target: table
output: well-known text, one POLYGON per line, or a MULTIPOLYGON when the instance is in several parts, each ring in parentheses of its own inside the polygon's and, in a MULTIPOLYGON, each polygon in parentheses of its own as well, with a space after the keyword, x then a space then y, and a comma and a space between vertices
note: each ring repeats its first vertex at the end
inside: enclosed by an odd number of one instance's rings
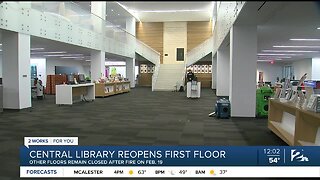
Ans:
POLYGON ((60 85, 56 85, 56 104, 63 105, 72 105, 74 102, 74 97, 79 96, 77 97, 81 97, 81 100, 92 101, 95 99, 95 83, 87 83, 85 84, 68 85, 64 84, 60 85))

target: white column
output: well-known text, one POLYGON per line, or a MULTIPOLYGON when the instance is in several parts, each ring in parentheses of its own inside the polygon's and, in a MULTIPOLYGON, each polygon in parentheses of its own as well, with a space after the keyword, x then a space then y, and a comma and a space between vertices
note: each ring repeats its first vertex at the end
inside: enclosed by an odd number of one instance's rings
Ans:
POLYGON ((224 48, 226 49, 219 49, 217 52, 217 72, 216 79, 217 77, 216 88, 217 88, 216 91, 217 96, 229 96, 229 92, 230 68, 230 52, 229 48, 224 48))
POLYGON ((212 89, 216 89, 217 87, 216 83, 217 81, 217 56, 215 55, 216 56, 212 56, 212 70, 211 68, 212 76, 212 89))
POLYGON ((230 91, 231 113, 231 117, 255 117, 256 101, 256 81, 257 59, 257 25, 234 25, 230 31, 230 91))
POLYGON ((126 28, 127 32, 128 32, 134 36, 136 35, 136 22, 134 17, 128 17, 130 18, 126 18, 126 28))
POLYGON ((2 78, 2 68, 3 70, 2 66, 3 68, 2 63, 2 55, 0 55, 0 78, 2 78))
MULTIPOLYGON (((320 80, 320 58, 312 58, 312 75, 310 75, 308 74, 309 79, 308 77, 308 79, 316 80, 320 80)), ((296 79, 298 79, 301 77, 296 77, 296 79)))
MULTIPOLYGON (((91 53, 91 78, 92 82, 100 78, 101 77, 105 78, 105 52, 101 51, 92 50, 91 53)), ((106 19, 106 2, 100 1, 91 1, 91 13, 97 15, 95 16, 99 16, 93 19, 94 27, 95 31, 100 32, 100 33, 104 32, 105 27, 104 21, 102 21, 106 19)))
POLYGON ((135 59, 129 58, 127 58, 126 61, 126 78, 128 78, 130 82, 130 87, 133 88, 135 87, 135 59))
POLYGON ((2 33, 2 38, 3 60, 2 64, 3 76, 3 107, 7 109, 22 109, 31 107, 31 84, 30 59, 30 35, 23 34, 14 32, 4 31, 2 33))
POLYGON ((105 20, 106 18, 105 19, 106 15, 106 1, 91 1, 91 13, 92 13, 100 17, 105 20))
POLYGON ((97 80, 101 77, 105 78, 105 52, 101 51, 93 50, 91 50, 91 78, 92 82, 93 82, 97 80))
POLYGON ((106 1, 91 1, 91 13, 99 17, 92 16, 93 19, 92 20, 95 31, 100 33, 104 32, 105 27, 105 23, 104 21, 106 18, 106 1))

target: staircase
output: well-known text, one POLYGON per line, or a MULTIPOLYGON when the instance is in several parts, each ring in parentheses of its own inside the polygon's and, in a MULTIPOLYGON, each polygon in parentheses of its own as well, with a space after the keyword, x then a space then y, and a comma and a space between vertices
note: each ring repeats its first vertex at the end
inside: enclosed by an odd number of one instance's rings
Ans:
POLYGON ((155 84, 154 91, 171 91, 176 90, 176 86, 175 88, 176 85, 178 90, 180 86, 184 84, 182 76, 183 78, 185 74, 185 64, 160 64, 159 70, 158 72, 158 76, 155 84))
POLYGON ((201 59, 213 51, 213 36, 212 36, 206 40, 188 52, 186 56, 186 67, 187 67, 194 64, 201 59))

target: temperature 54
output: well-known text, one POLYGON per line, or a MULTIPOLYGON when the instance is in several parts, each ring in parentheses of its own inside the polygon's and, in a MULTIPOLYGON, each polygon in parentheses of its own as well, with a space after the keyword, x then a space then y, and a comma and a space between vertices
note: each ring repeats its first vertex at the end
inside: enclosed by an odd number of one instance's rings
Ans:
POLYGON ((269 157, 269 163, 271 164, 275 163, 276 164, 280 161, 280 157, 269 157))

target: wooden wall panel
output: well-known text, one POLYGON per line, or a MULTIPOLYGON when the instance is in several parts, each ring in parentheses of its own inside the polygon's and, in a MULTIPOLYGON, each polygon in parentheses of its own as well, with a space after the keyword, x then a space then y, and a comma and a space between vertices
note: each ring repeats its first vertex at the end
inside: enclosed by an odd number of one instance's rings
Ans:
POLYGON ((152 75, 154 74, 148 73, 140 73, 139 76, 138 81, 138 85, 136 86, 147 87, 152 87, 152 75))
POLYGON ((212 74, 210 73, 196 73, 195 76, 196 76, 198 81, 201 82, 201 87, 207 88, 211 87, 212 79, 212 74))
POLYGON ((212 25, 211 21, 200 22, 194 21, 191 21, 187 22, 187 51, 189 51, 195 47, 200 44, 207 39, 212 35, 212 25))
POLYGON ((137 86, 144 87, 152 87, 152 77, 153 73, 141 73, 140 70, 140 66, 141 64, 148 65, 154 65, 151 62, 147 61, 140 61, 135 65, 138 65, 139 69, 138 67, 138 82, 137 86))
MULTIPOLYGON (((197 78, 197 80, 201 82, 201 87, 206 88, 211 88, 212 80, 212 74, 210 73, 195 73, 195 75, 197 78)), ((210 61, 199 61, 194 65, 212 65, 212 62, 210 61)), ((211 54, 207 56, 207 57, 211 58, 211 54)))
POLYGON ((163 61, 163 23, 161 22, 141 22, 143 23, 137 22, 136 25, 136 36, 138 39, 157 51, 161 53, 160 60, 161 64, 163 61))

